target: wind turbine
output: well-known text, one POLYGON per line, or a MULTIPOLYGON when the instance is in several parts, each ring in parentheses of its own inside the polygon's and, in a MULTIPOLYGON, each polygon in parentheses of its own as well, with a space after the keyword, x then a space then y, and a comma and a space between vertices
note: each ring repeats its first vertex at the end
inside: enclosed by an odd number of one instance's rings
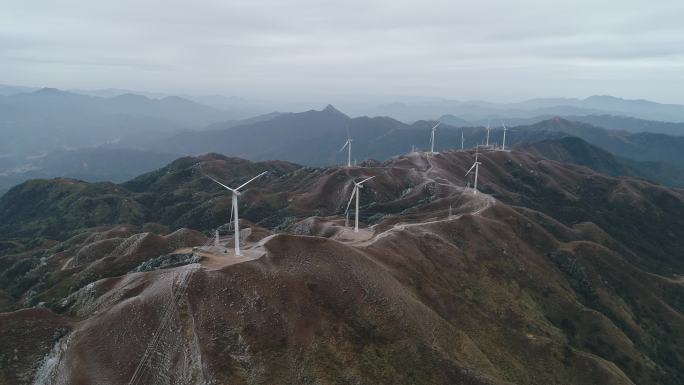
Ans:
POLYGON ((507 127, 506 128, 505 123, 502 122, 503 128, 503 138, 502 147, 502 151, 505 151, 505 143, 507 127))
POLYGON ((241 255, 239 238, 240 240, 239 231, 238 204, 238 196, 242 195, 239 190, 256 179, 268 173, 268 171, 264 171, 238 187, 233 189, 229 187, 217 180, 207 175, 206 176, 213 181, 223 187, 232 192, 232 213, 233 211, 235 216, 231 215, 234 219, 234 233, 235 255, 240 256, 241 255))
POLYGON ((477 186, 479 169, 479 165, 482 163, 478 161, 478 152, 476 147, 476 152, 475 161, 471 167, 466 173, 465 176, 467 176, 474 168, 475 172, 474 183, 474 187, 473 194, 476 195, 477 193, 477 186))
POLYGON ((463 152, 464 148, 464 134, 463 129, 462 127, 461 134, 461 143, 462 141, 461 149, 463 152))
POLYGON ((347 206, 345 213, 346 218, 348 218, 348 212, 352 201, 356 196, 355 215, 355 226, 354 231, 358 233, 359 215, 359 189, 361 189, 363 184, 364 183, 376 177, 372 176, 363 180, 359 182, 354 182, 354 187, 347 206))
POLYGON ((488 118, 488 122, 486 130, 487 131, 486 138, 486 146, 489 146, 490 127, 490 121, 488 118))
POLYGON ((431 145, 431 153, 434 154, 435 137, 435 133, 437 128, 441 123, 442 122, 438 122, 435 126, 432 127, 431 132, 431 137, 430 141, 431 145))
POLYGON ((351 167, 351 149, 352 139, 348 137, 343 146, 342 146, 338 152, 341 152, 346 146, 348 150, 348 159, 347 166, 348 168, 351 167))

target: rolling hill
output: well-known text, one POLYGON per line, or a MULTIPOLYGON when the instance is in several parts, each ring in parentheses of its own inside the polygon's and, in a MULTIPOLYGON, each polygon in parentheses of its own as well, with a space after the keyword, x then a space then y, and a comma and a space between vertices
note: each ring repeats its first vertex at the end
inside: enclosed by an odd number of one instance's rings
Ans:
POLYGON ((515 146, 518 150, 561 162, 586 166, 600 173, 613 176, 623 176, 638 177, 668 185, 679 186, 684 186, 684 169, 664 162, 641 162, 626 158, 618 157, 598 147, 594 146, 579 138, 570 136, 557 139, 544 140, 537 142, 531 142, 521 143, 515 146))
MULTIPOLYGON (((642 180, 605 176, 586 167, 562 163, 519 151, 486 151, 481 153, 480 195, 465 187, 464 171, 473 161, 473 151, 447 151, 434 155, 416 152, 363 168, 308 168, 285 162, 253 162, 216 155, 182 158, 163 168, 120 185, 69 180, 31 181, 16 187, 0 198, 1 290, 7 312, 0 314, 0 337, 7 348, 0 353, 0 379, 5 383, 107 383, 148 382, 161 377, 167 383, 283 383, 502 384, 680 384, 684 359, 684 281, 684 193, 642 180), (206 235, 229 218, 229 196, 203 176, 206 172, 234 185, 262 170, 272 171, 267 178, 255 182, 240 199, 247 257, 209 256, 192 250, 207 243, 206 235), (354 178, 376 176, 361 192, 362 233, 345 231, 343 213, 354 178)), ((592 166, 610 170, 612 159, 598 152, 592 166)))

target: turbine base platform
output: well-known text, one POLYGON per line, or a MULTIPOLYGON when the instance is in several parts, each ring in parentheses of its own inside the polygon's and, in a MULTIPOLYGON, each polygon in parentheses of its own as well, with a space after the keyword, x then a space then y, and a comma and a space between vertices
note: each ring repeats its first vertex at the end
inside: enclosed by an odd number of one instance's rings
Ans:
POLYGON ((193 253, 201 257, 200 264, 205 267, 212 269, 220 268, 231 265, 258 259, 265 255, 265 251, 261 248, 252 248, 242 249, 240 255, 236 255, 233 248, 211 245, 213 246, 203 246, 193 248, 193 253))

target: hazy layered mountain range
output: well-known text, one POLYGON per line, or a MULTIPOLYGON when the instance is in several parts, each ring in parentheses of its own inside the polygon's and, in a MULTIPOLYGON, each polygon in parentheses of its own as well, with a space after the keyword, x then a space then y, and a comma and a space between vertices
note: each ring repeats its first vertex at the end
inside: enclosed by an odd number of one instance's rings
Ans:
POLYGON ((488 118, 495 119, 522 119, 540 116, 613 115, 660 121, 679 122, 684 122, 684 106, 675 104, 662 104, 644 100, 630 100, 608 96, 591 96, 584 99, 568 98, 543 98, 514 103, 493 103, 482 101, 460 101, 442 100, 418 102, 392 103, 369 109, 363 112, 370 115, 383 115, 392 116, 400 120, 409 121, 439 117, 447 113, 469 121, 480 121, 488 118))
POLYGON ((64 176, 93 181, 102 180, 123 181, 143 172, 158 168, 175 156, 199 154, 214 151, 255 160, 282 159, 317 166, 343 163, 345 155, 337 151, 349 134, 353 139, 353 158, 359 162, 369 159, 385 160, 414 148, 428 148, 428 129, 436 120, 405 122, 418 117, 437 117, 443 123, 438 132, 437 149, 460 148, 462 130, 466 149, 483 143, 486 124, 493 126, 492 143, 502 142, 501 123, 518 127, 507 137, 510 144, 570 136, 577 136, 627 161, 656 162, 647 170, 659 170, 653 178, 663 183, 679 185, 679 171, 684 165, 679 149, 681 134, 684 130, 684 123, 639 119, 631 116, 651 116, 675 121, 681 106, 606 97, 592 97, 585 99, 540 99, 510 104, 498 104, 482 102, 425 102, 416 106, 431 106, 425 110, 413 109, 414 104, 395 104, 367 110, 372 115, 353 118, 331 106, 319 111, 313 110, 300 113, 275 112, 247 117, 249 113, 270 108, 268 103, 255 102, 235 97, 209 96, 190 99, 153 93, 134 95, 125 90, 64 91, 0 85, 0 193, 15 184, 31 178, 64 176), (126 162, 119 164, 110 161, 117 156, 125 156, 126 162), (552 120, 563 115, 564 121, 552 120))
MULTIPOLYGON (((535 116, 510 120, 503 152, 503 129, 494 122, 487 147, 485 121, 444 115, 436 133, 435 155, 427 151, 433 119, 405 122, 390 116, 352 117, 332 106, 298 113, 275 112, 244 119, 189 100, 128 95, 102 97, 45 89, 3 97, 6 125, 14 127, 12 140, 44 140, 39 155, 6 153, 0 159, 0 184, 9 189, 0 199, 0 339, 7 348, 0 351, 0 383, 66 383, 125 382, 138 376, 144 382, 167 377, 170 382, 245 383, 256 375, 263 384, 301 376, 326 382, 506 384, 680 384, 683 378, 682 259, 684 200, 681 189, 663 186, 684 186, 684 136, 676 135, 680 124, 609 115, 535 116), (231 196, 205 176, 210 175, 236 187, 264 170, 269 172, 243 192, 238 203, 245 258, 207 252, 218 229, 222 248, 235 240, 230 230, 231 196), (345 211, 353 181, 374 176, 359 193, 361 232, 353 233, 345 224, 345 211), (340 146, 352 137, 352 158, 360 167, 339 167, 347 158, 340 146), (472 190, 473 174, 465 174, 476 158, 480 161, 478 195, 472 190)), ((556 109, 536 100, 532 107, 556 109)))
POLYGON ((161 99, 151 99, 140 95, 126 94, 110 98, 95 97, 46 88, 30 93, 21 93, 0 97, 0 130, 4 139, 0 142, 0 154, 13 156, 30 155, 57 149, 70 149, 119 141, 126 137, 133 137, 143 134, 162 134, 190 128, 202 127, 219 120, 223 120, 229 117, 228 113, 176 97, 168 97, 161 99))
MULTIPOLYGON (((647 120, 623 116, 609 115, 563 115, 562 117, 567 120, 585 123, 606 129, 636 133, 658 133, 676 136, 680 136, 684 135, 684 123, 675 123, 671 122, 647 120)), ((527 118, 484 119, 472 121, 468 121, 452 115, 444 115, 439 118, 440 121, 456 127, 490 126, 496 128, 501 128, 504 123, 509 127, 523 125, 529 125, 537 123, 557 117, 559 115, 544 115, 527 118)))
MULTIPOLYGON (((347 136, 352 137, 352 157, 357 160, 374 159, 382 161, 397 155, 410 152, 412 148, 425 149, 429 147, 429 130, 436 122, 420 121, 409 125, 391 118, 351 118, 329 105, 324 110, 299 113, 281 114, 269 120, 223 128, 216 124, 214 129, 177 135, 150 145, 156 152, 164 149, 183 154, 198 154, 208 151, 234 155, 254 160, 283 159, 307 165, 318 166, 344 163, 347 153, 338 151, 347 136)), ((684 172, 684 155, 678 150, 684 143, 684 137, 647 133, 632 133, 625 131, 608 130, 588 124, 556 118, 530 125, 518 126, 508 131, 507 142, 509 146, 571 136, 580 138, 615 155, 617 162, 627 163, 642 171, 632 174, 650 178, 669 185, 681 185, 684 172)), ((471 148, 485 143, 486 131, 483 127, 455 127, 444 124, 438 128, 435 150, 440 151, 450 149, 471 148)), ((496 128, 490 131, 490 144, 501 146, 503 139, 503 129, 496 128)))

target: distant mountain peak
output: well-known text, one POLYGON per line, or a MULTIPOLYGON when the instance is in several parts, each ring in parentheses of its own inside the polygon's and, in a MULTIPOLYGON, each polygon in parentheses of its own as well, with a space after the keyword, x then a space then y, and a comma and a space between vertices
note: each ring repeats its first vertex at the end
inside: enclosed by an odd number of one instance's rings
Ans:
POLYGON ((330 104, 329 104, 321 111, 323 112, 333 114, 338 114, 346 116, 347 115, 343 113, 330 104))

